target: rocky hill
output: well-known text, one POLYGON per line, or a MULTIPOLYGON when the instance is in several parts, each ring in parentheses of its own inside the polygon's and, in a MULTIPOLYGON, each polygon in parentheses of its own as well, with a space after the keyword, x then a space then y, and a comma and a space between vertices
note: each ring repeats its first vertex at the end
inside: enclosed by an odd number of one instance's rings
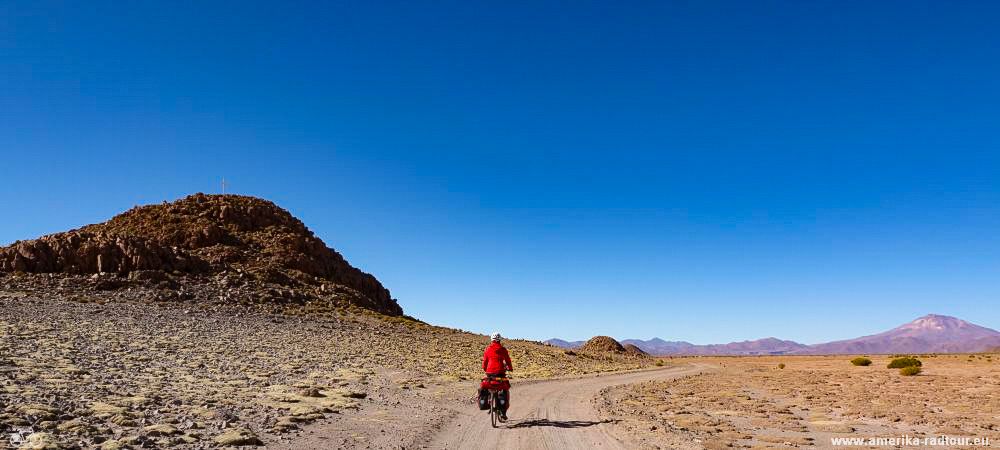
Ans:
POLYGON ((615 339, 608 336, 595 336, 579 347, 579 351, 594 355, 602 355, 603 357, 616 356, 623 356, 629 358, 645 358, 649 356, 646 352, 634 345, 623 345, 615 339))
POLYGON ((634 356, 643 357, 648 356, 648 353, 644 351, 639 347, 632 344, 624 344, 623 347, 625 353, 634 356))
POLYGON ((248 196, 196 194, 171 203, 136 207, 105 222, 10 245, 0 249, 0 272, 35 274, 61 274, 74 281, 83 275, 94 275, 84 280, 96 280, 105 288, 120 288, 136 282, 154 282, 160 288, 176 290, 178 285, 203 285, 207 281, 215 281, 223 288, 211 291, 207 296, 247 293, 241 300, 275 301, 304 304, 316 300, 355 305, 390 315, 402 315, 402 309, 375 277, 354 267, 316 236, 299 220, 272 202, 248 196))
POLYGON ((581 345, 580 350, 597 353, 613 352, 616 353, 624 353, 625 349, 618 341, 608 336, 596 336, 588 340, 582 347, 581 345))

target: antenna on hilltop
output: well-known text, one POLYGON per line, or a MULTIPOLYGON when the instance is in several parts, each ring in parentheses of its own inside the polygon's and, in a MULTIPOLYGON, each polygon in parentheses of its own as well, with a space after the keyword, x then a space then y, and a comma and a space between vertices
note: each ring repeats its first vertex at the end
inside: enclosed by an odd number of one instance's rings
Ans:
POLYGON ((222 194, 225 195, 226 193, 226 188, 228 184, 226 181, 224 177, 223 176, 221 183, 222 194))

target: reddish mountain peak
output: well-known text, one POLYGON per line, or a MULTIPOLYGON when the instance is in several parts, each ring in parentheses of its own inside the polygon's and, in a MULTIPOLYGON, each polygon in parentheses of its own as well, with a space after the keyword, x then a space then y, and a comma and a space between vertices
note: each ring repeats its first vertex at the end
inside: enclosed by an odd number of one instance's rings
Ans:
POLYGON ((933 314, 928 314, 896 328, 887 333, 926 334, 958 333, 993 334, 997 333, 996 331, 988 328, 979 326, 957 318, 949 316, 933 314))

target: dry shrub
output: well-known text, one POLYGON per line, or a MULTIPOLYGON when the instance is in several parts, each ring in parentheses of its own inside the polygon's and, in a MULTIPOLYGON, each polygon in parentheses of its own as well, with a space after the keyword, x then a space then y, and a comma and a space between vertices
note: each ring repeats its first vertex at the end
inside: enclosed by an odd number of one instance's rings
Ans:
POLYGON ((903 357, 899 358, 895 358, 888 364, 887 368, 896 368, 917 367, 921 367, 922 363, 918 359, 911 357, 903 357))

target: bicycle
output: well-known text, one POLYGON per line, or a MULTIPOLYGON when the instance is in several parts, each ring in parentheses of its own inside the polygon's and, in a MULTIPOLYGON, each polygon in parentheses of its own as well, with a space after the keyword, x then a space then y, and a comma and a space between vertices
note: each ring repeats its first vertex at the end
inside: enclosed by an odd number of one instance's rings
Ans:
MULTIPOLYGON (((500 395, 504 390, 503 388, 490 388, 486 389, 489 391, 488 407, 492 427, 497 428, 498 421, 502 423, 506 422, 502 414, 503 409, 500 403, 500 395)), ((508 386, 509 378, 505 377, 500 377, 488 376, 484 381, 488 380, 493 383, 497 383, 508 386)))

